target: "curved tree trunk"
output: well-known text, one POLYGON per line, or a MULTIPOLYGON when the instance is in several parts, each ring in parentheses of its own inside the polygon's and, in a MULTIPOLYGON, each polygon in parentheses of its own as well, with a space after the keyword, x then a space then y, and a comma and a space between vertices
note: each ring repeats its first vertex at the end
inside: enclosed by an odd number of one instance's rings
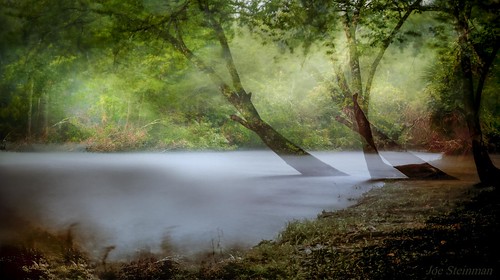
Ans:
POLYGON ((278 132, 266 122, 261 119, 257 111, 249 99, 248 101, 236 102, 234 104, 244 116, 244 118, 232 114, 231 119, 240 123, 240 124, 256 133, 266 145, 288 164, 303 175, 310 176, 341 176, 348 175, 340 171, 321 161, 300 147, 293 143, 278 132))
POLYGON ((201 59, 194 54, 186 45, 182 37, 182 33, 174 18, 173 24, 175 31, 175 36, 166 30, 158 30, 158 32, 165 40, 169 42, 192 63, 200 70, 206 73, 218 88, 227 101, 233 105, 237 112, 237 114, 231 116, 231 119, 238 122, 258 135, 267 146, 279 156, 289 165, 303 175, 313 176, 339 176, 346 174, 336 169, 321 161, 284 137, 263 120, 258 113, 251 100, 252 94, 244 89, 231 53, 228 42, 221 24, 214 16, 209 6, 206 2, 201 1, 199 7, 216 36, 222 50, 222 57, 226 64, 226 68, 231 79, 231 83, 226 83, 222 77, 216 72, 214 68, 208 65, 201 59))

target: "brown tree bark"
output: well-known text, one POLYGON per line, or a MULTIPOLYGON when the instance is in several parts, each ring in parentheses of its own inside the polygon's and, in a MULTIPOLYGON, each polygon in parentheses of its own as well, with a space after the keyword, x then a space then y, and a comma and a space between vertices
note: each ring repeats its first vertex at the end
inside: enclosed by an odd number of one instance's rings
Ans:
POLYGON ((364 157, 367 164, 368 169, 372 178, 400 178, 405 176, 400 172, 391 166, 387 165, 382 159, 375 144, 369 121, 368 120, 357 102, 358 95, 357 93, 353 95, 353 107, 354 115, 357 125, 357 131, 362 137, 364 141, 363 148, 364 157))
MULTIPOLYGON (((369 121, 357 102, 357 95, 355 94, 353 98, 355 117, 358 124, 358 132, 366 142, 369 147, 367 150, 370 156, 369 159, 372 161, 369 163, 367 158, 368 167, 372 166, 372 168, 379 168, 374 170, 374 174, 376 172, 383 174, 384 169, 382 169, 382 173, 377 169, 381 169, 381 167, 377 167, 382 164, 387 165, 381 161, 381 159, 372 135, 369 121), (375 158, 375 154, 379 156, 375 158)), ((393 167, 406 176, 411 179, 456 179, 426 162, 423 163, 421 163, 402 165, 396 165, 393 167)), ((410 156, 414 157, 414 162, 422 161, 418 158, 410 153, 406 153, 410 156)), ((390 176, 395 176, 394 173, 386 173, 390 176)), ((364 148, 365 158, 367 153, 364 148)), ((390 170, 385 171, 389 172, 390 170)))
POLYGON ((470 63, 470 58, 462 56, 461 59, 461 64, 463 75, 464 75, 462 80, 463 84, 466 113, 466 120, 472 145, 472 151, 477 173, 481 182, 487 184, 500 184, 500 171, 493 163, 489 155, 486 145, 484 144, 483 135, 480 122, 480 117, 479 106, 475 105, 476 101, 480 103, 480 98, 475 100, 474 96, 478 97, 474 92, 473 84, 472 69, 470 63))
POLYGON ((500 170, 493 163, 490 157, 486 146, 484 142, 480 119, 480 112, 482 93, 487 75, 500 47, 499 41, 494 42, 490 54, 478 49, 482 46, 477 46, 472 43, 469 37, 471 30, 469 22, 472 7, 463 2, 459 2, 455 8, 454 13, 456 24, 456 28, 459 34, 460 62, 462 87, 466 116, 466 120, 472 145, 472 150, 477 172, 481 183, 498 186, 500 185, 500 170), (480 62, 479 70, 479 75, 476 88, 474 88, 474 76, 471 56, 476 55, 480 62))
POLYGON ((174 17, 173 19, 174 35, 167 30, 157 30, 158 34, 167 41, 171 43, 174 48, 181 53, 200 70, 208 75, 229 103, 235 107, 237 114, 232 115, 231 119, 238 122, 258 135, 266 145, 289 165, 303 175, 312 176, 341 176, 346 174, 338 170, 323 162, 286 138, 278 132, 262 119, 253 104, 251 98, 252 94, 244 89, 232 56, 230 48, 222 26, 214 17, 207 3, 203 1, 199 1, 199 6, 213 31, 222 49, 222 57, 226 64, 226 68, 231 79, 231 85, 225 82, 223 78, 211 67, 193 53, 186 45, 182 37, 182 33, 174 17))
MULTIPOLYGON (((369 107, 370 93, 375 73, 385 52, 405 22, 414 10, 419 6, 421 1, 415 1, 412 5, 407 8, 390 33, 387 37, 383 39, 377 54, 370 67, 366 81, 366 86, 364 90, 362 85, 361 70, 359 63, 359 55, 356 36, 357 25, 360 19, 360 10, 362 6, 352 5, 353 9, 350 14, 346 12, 343 17, 343 25, 348 47, 349 59, 349 65, 351 80, 350 87, 344 75, 338 69, 336 77, 339 87, 344 94, 345 98, 352 98, 352 118, 357 125, 347 125, 359 134, 363 140, 363 150, 368 168, 372 177, 399 177, 403 174, 409 178, 416 179, 449 179, 454 178, 427 163, 415 164, 393 167, 385 163, 382 159, 378 151, 373 135, 372 126, 366 116, 369 107), (361 100, 357 100, 359 95, 361 100)), ((408 153, 411 156, 415 157, 415 162, 422 161, 418 158, 408 153)), ((344 118, 343 123, 347 123, 344 118)))
POLYGON ((243 118, 237 115, 232 115, 231 119, 240 123, 240 124, 256 133, 265 144, 289 165, 302 174, 306 176, 342 176, 346 174, 321 161, 300 147, 290 141, 278 132, 271 126, 268 123, 261 119, 253 105, 249 100, 242 103, 239 101, 235 107, 244 107, 248 109, 239 109, 240 112, 244 111, 247 118, 243 118))

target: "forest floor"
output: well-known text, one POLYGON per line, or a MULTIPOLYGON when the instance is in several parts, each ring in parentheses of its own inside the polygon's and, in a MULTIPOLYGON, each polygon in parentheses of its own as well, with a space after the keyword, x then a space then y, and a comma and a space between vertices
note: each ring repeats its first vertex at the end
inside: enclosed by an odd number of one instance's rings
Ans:
POLYGON ((190 257, 175 255, 154 256, 145 252, 132 261, 120 263, 106 263, 105 257, 101 261, 90 260, 72 241, 69 235, 54 235, 35 229, 30 235, 30 242, 21 242, 19 246, 3 246, 0 251, 0 279, 184 279, 498 279, 500 275, 499 235, 500 191, 495 187, 474 185, 477 180, 469 171, 470 161, 455 163, 452 174, 461 180, 425 181, 407 180, 387 181, 384 187, 374 189, 365 194, 356 205, 340 211, 320 213, 317 219, 290 222, 275 240, 263 241, 249 250, 238 248, 217 248, 210 252, 190 257))

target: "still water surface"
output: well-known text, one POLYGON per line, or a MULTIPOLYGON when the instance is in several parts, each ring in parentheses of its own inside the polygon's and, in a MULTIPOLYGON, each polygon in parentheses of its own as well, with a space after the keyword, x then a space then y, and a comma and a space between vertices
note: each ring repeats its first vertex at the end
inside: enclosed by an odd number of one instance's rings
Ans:
MULTIPOLYGON (((160 244, 166 237, 181 251, 187 253, 210 249, 215 239, 224 247, 235 243, 251 245, 265 239, 273 239, 289 220, 316 217, 321 211, 341 209, 353 204, 363 193, 383 183, 368 182, 369 176, 362 152, 318 152, 314 154, 323 161, 350 175, 339 177, 302 177, 273 153, 268 151, 238 151, 234 152, 185 152, 108 154, 86 153, 0 153, 0 203, 5 215, 22 218, 52 229, 64 229, 73 225, 76 236, 83 241, 87 250, 97 254, 106 246, 113 245, 117 247, 109 257, 116 258, 133 254, 135 250, 146 249, 155 252, 160 250, 160 244)), ((439 154, 417 153, 419 157, 426 161, 440 158, 439 154)), ((394 153, 388 155, 403 163, 407 163, 402 155, 394 153)), ((8 228, 1 232, 2 237, 8 234, 8 228)))

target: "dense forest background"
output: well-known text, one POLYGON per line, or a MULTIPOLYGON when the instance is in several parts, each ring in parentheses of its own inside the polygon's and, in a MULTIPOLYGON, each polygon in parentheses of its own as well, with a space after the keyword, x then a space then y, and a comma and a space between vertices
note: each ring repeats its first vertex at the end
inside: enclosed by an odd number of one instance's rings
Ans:
MULTIPOLYGON (((13 1, 3 0, 0 12, 0 138, 13 146, 28 143, 84 143, 88 150, 97 151, 200 149, 222 150, 265 147, 258 136, 231 117, 235 110, 206 73, 202 71, 156 31, 159 25, 181 33, 186 46, 215 71, 224 73, 224 52, 208 23, 185 3, 198 1, 13 1)), ((338 71, 349 67, 349 43, 342 26, 342 18, 321 1, 299 9, 300 1, 220 1, 211 1, 210 8, 214 12, 225 33, 242 83, 251 94, 252 101, 262 117, 274 128, 297 145, 310 150, 334 150, 359 149, 362 143, 358 134, 345 123, 350 100, 343 97, 341 92, 338 71)), ((455 78, 458 63, 459 42, 456 27, 442 10, 434 11, 422 5, 411 13, 391 40, 375 72, 366 111, 381 145, 394 142, 403 148, 461 154, 471 150, 462 93, 455 78)), ((357 48, 361 70, 368 72, 385 38, 409 6, 422 1, 401 1, 397 5, 375 0, 379 5, 367 5, 357 24, 357 48)), ((484 87, 480 112, 484 139, 490 152, 498 152, 500 136, 500 69, 495 55, 484 87)), ((485 23, 475 19, 474 28, 485 32, 485 23)), ((482 21, 495 20, 486 14, 482 21)), ((354 78, 348 73, 344 77, 349 81, 354 78)), ((230 79, 229 74, 221 74, 223 79, 230 79)), ((341 8, 344 1, 335 1, 341 8)))

